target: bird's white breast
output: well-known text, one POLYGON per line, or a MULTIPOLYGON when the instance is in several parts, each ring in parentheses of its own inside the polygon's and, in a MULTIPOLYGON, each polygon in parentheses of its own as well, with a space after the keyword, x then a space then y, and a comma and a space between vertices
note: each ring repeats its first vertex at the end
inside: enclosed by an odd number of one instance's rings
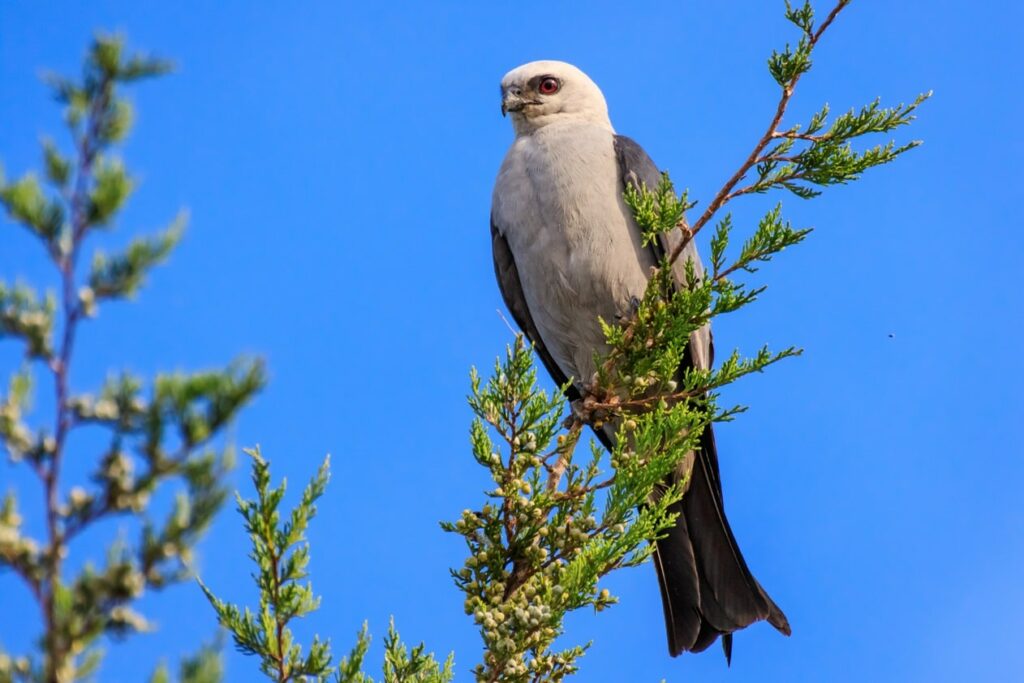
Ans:
POLYGON ((642 297, 653 258, 640 244, 640 235, 623 200, 612 131, 606 127, 576 122, 549 125, 514 141, 499 172, 493 199, 493 218, 512 251, 529 310, 544 343, 563 371, 579 382, 590 383, 594 369, 593 355, 606 349, 598 318, 611 322, 631 312, 631 299, 642 297))

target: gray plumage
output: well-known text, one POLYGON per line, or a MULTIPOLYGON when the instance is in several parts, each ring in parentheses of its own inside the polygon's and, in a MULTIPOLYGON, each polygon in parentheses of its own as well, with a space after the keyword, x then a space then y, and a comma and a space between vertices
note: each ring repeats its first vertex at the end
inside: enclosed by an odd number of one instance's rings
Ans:
MULTIPOLYGON (((579 386, 593 381, 593 355, 607 350, 598 319, 621 320, 629 316, 645 290, 650 269, 681 239, 676 232, 645 248, 639 230, 623 198, 626 183, 656 185, 661 175, 646 153, 633 140, 614 134, 602 93, 582 71, 566 63, 547 61, 528 63, 508 73, 502 80, 502 112, 511 114, 516 137, 501 166, 493 194, 491 229, 496 274, 507 306, 557 384, 573 378, 569 399, 580 397, 579 386)), ((692 468, 689 490, 679 504, 677 524, 658 545, 654 559, 662 595, 670 654, 703 650, 721 635, 727 657, 731 656, 731 633, 764 618, 788 636, 790 629, 785 617, 752 576, 740 552, 724 514, 714 437, 710 427, 702 437, 701 448, 684 461, 678 478, 692 468)), ((710 368, 714 356, 709 327, 692 334, 686 366, 710 368)), ((686 259, 692 261, 699 276, 704 272, 692 241, 673 268, 678 283, 683 282, 686 259)), ((610 448, 610 435, 603 430, 596 435, 610 448)))

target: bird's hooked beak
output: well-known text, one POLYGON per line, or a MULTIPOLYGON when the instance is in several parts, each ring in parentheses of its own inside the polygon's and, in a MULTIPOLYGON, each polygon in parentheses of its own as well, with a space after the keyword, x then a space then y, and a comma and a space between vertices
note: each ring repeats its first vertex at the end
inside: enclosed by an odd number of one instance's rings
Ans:
POLYGON ((522 97, 522 89, 517 86, 512 86, 502 89, 502 102, 501 109, 503 118, 510 112, 518 112, 522 110, 525 105, 530 103, 522 97))

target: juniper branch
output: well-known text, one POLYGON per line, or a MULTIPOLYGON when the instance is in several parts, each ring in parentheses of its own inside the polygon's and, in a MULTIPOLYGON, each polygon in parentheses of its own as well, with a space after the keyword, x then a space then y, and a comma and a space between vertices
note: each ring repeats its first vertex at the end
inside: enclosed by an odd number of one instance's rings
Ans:
MULTIPOLYGON (((282 683, 293 681, 325 681, 332 678, 338 683, 373 683, 373 679, 364 673, 363 666, 370 639, 365 622, 350 653, 334 666, 329 642, 315 635, 305 656, 291 629, 293 620, 311 615, 319 609, 321 603, 308 580, 309 546, 305 531, 316 513, 315 503, 324 493, 329 477, 329 458, 325 458, 317 473, 303 491, 296 507, 285 516, 279 511, 286 489, 286 482, 277 487, 271 487, 270 466, 257 448, 245 451, 252 457, 252 479, 256 494, 255 499, 245 499, 236 493, 238 511, 243 518, 252 546, 251 557, 258 570, 253 576, 258 590, 258 608, 254 610, 222 601, 201 580, 197 580, 222 625, 231 635, 239 652, 259 658, 261 672, 269 679, 282 683)), ((385 642, 383 681, 397 683, 450 683, 453 676, 453 656, 440 665, 421 643, 410 650, 399 638, 392 619, 385 642)))

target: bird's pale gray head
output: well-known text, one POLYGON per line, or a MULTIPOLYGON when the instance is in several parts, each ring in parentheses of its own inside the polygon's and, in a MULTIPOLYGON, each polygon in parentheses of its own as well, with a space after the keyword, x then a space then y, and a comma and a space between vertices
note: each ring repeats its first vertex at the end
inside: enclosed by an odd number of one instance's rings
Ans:
POLYGON ((511 115, 517 134, 526 134, 552 123, 574 120, 593 123, 611 128, 605 99, 597 85, 584 73, 573 65, 558 61, 535 61, 520 66, 507 73, 501 81, 502 101, 502 113, 511 115))

